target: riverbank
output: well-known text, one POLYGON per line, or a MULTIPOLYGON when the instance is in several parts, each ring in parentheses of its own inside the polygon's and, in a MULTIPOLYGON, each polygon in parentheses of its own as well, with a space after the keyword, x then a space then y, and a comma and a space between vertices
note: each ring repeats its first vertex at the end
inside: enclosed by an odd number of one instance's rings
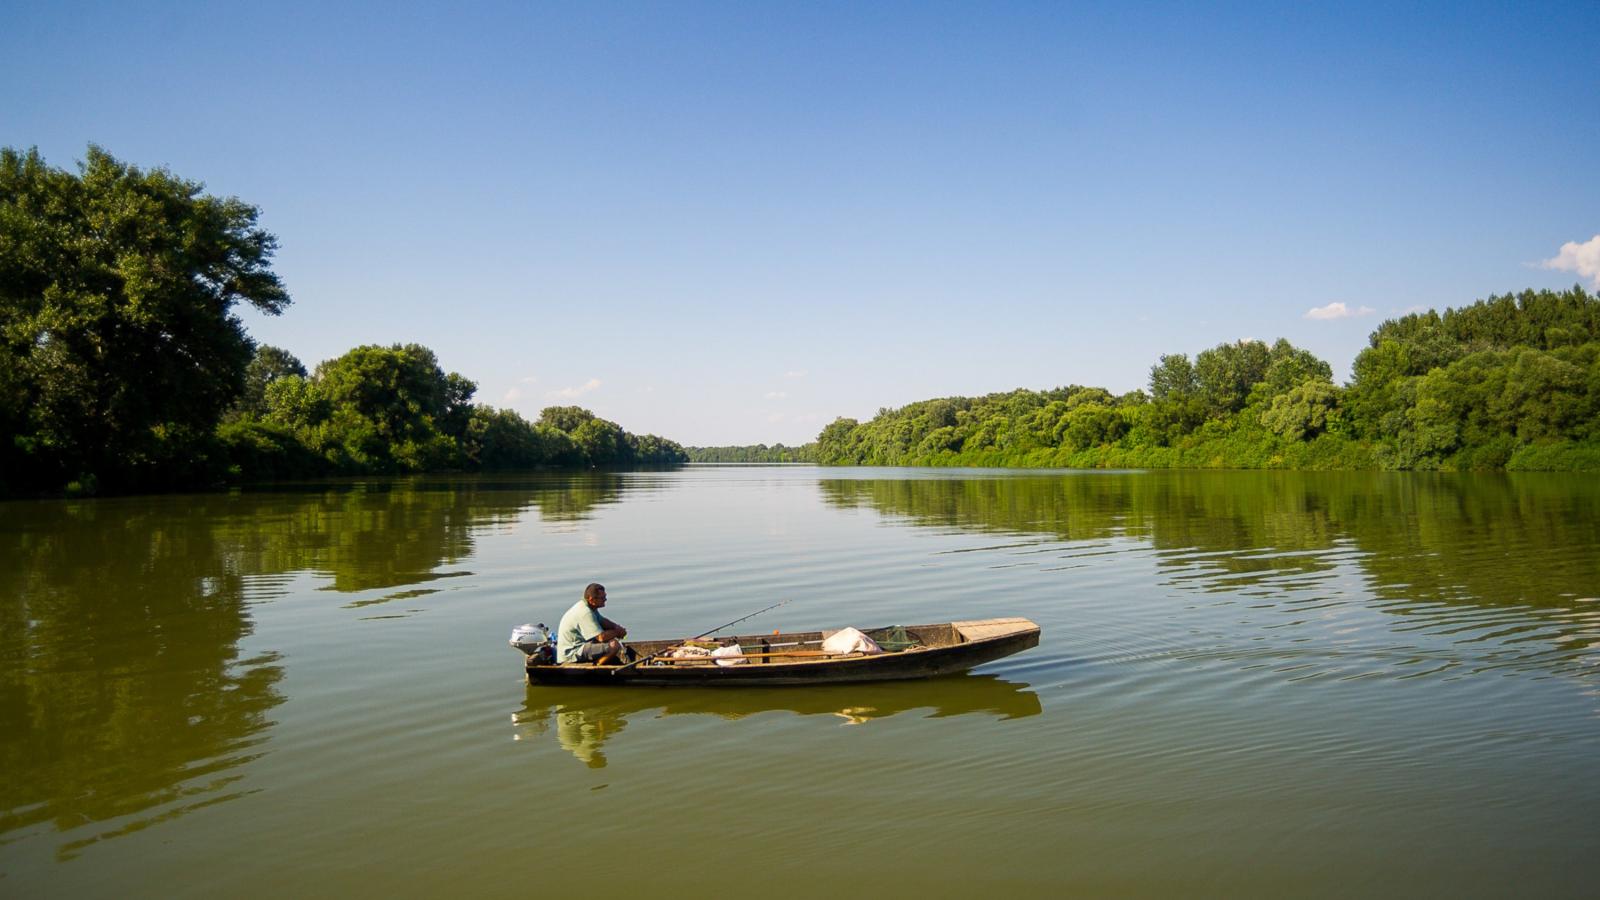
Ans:
MULTIPOLYGON (((1075 450, 1063 448, 1039 448, 1023 451, 992 450, 974 453, 940 453, 892 463, 861 465, 900 465, 918 467, 964 467, 1038 469, 1191 469, 1325 471, 1396 471, 1404 467, 1389 464, 1380 446, 1328 436, 1308 442, 1276 442, 1266 445, 1227 439, 1203 441, 1184 447, 1129 447, 1106 446, 1075 450)), ((1405 468, 1423 471, 1499 471, 1600 472, 1600 444, 1559 441, 1510 448, 1496 447, 1489 453, 1474 453, 1405 468)))

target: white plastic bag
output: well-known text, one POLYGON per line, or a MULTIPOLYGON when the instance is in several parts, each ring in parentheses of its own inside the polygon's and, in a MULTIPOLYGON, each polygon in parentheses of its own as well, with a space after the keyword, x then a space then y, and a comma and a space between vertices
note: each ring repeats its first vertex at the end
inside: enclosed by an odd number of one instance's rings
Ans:
POLYGON ((882 653, 882 649, 875 641, 856 628, 848 627, 836 632, 822 642, 822 651, 834 654, 846 654, 858 652, 868 654, 882 653))
POLYGON ((718 666, 730 666, 743 664, 747 662, 741 646, 735 644, 716 648, 711 654, 718 666))

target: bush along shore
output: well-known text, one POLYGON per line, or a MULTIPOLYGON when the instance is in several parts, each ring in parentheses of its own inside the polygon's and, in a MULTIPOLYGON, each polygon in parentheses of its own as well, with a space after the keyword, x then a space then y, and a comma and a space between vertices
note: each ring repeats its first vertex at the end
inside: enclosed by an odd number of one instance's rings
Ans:
POLYGON ((1531 291, 1489 298, 1462 308, 1408 315, 1381 323, 1354 362, 1351 382, 1337 386, 1327 363, 1287 342, 1243 341, 1215 346, 1191 359, 1185 354, 1165 355, 1151 368, 1148 389, 1115 395, 1101 388, 1076 386, 928 400, 881 411, 866 423, 841 417, 823 429, 814 446, 814 461, 826 465, 874 465, 1122 468, 1228 468, 1600 471, 1600 299, 1577 286, 1567 291, 1531 291))

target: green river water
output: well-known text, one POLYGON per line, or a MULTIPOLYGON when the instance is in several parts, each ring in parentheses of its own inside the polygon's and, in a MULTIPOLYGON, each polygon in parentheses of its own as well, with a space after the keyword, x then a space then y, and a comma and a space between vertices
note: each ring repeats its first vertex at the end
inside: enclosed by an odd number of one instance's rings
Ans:
POLYGON ((0 897, 579 896, 873 896, 1584 897, 1600 894, 1600 485, 1594 476, 1216 472, 1039 472, 707 466, 668 472, 521 475, 301 484, 222 494, 0 503, 0 897), (553 623, 593 580, 609 586, 608 614, 640 638, 686 636, 787 598, 792 602, 736 631, 906 624, 1020 614, 1043 626, 1040 647, 954 678, 878 685, 755 689, 529 688, 507 635, 522 622, 553 623))

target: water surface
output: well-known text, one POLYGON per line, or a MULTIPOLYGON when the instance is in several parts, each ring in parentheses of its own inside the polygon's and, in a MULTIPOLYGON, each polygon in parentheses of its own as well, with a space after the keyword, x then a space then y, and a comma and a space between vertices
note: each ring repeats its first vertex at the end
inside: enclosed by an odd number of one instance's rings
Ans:
POLYGON ((388 892, 411 895, 589 890, 593 874, 550 863, 593 855, 612 889, 681 895, 738 888, 776 897, 916 891, 933 897, 996 891, 1129 896, 1589 896, 1600 872, 1600 484, 1585 476, 1267 473, 1067 473, 694 466, 678 472, 442 478, 291 485, 234 494, 0 503, 0 896, 260 896, 388 892), (738 630, 871 626, 1023 614, 1044 626, 1039 648, 950 680, 810 689, 528 688, 505 636, 520 622, 554 622, 591 579, 610 588, 609 613, 641 637, 685 636, 787 598, 792 603, 738 630))

